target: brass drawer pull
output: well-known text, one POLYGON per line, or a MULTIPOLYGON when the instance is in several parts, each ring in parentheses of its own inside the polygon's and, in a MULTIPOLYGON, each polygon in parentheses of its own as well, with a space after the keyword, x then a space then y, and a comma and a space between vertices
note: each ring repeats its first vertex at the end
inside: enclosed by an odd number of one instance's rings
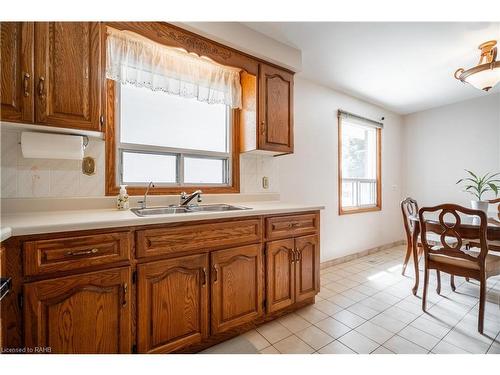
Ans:
POLYGON ((65 254, 68 256, 76 256, 89 255, 98 253, 99 249, 95 248, 88 250, 74 251, 70 251, 65 254))
POLYGON ((28 97, 30 93, 29 92, 29 82, 31 77, 29 73, 24 73, 23 79, 24 89, 24 96, 27 97, 28 97))

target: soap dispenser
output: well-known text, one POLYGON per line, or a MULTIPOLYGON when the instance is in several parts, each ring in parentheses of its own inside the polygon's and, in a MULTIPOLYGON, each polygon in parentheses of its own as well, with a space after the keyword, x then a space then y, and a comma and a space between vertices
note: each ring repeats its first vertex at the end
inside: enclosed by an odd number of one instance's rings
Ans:
POLYGON ((117 208, 120 210, 128 210, 129 208, 129 196, 126 189, 127 185, 120 185, 120 189, 119 194, 117 198, 117 208))

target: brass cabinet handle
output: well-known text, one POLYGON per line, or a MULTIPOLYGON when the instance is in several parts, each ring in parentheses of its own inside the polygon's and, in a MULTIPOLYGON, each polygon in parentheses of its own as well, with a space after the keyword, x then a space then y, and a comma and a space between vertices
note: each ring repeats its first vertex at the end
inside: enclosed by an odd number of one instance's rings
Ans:
POLYGON ((261 121, 260 133, 263 135, 265 134, 265 121, 261 121))
POLYGON ((44 81, 45 83, 45 79, 43 76, 39 78, 38 89, 39 96, 44 97, 45 89, 44 81))
POLYGON ((128 285, 127 283, 124 283, 122 287, 123 293, 123 300, 122 305, 124 308, 127 304, 128 285))
POLYGON ((290 229, 298 227, 300 224, 301 223, 295 222, 291 223, 289 223, 288 225, 288 229, 289 227, 290 229))
POLYGON ((296 255, 296 262, 302 261, 301 260, 301 253, 298 248, 295 249, 296 255))
POLYGON ((70 251, 65 254, 68 256, 76 256, 89 255, 98 253, 99 249, 95 248, 93 248, 88 250, 74 251, 70 251))
POLYGON ((203 268, 202 271, 203 275, 202 284, 203 286, 206 285, 207 273, 206 268, 203 268))
POLYGON ((296 256, 295 249, 290 249, 292 253, 291 262, 292 263, 294 263, 296 259, 296 256))
POLYGON ((213 281, 214 283, 217 282, 218 276, 218 272, 217 265, 215 265, 213 266, 214 274, 214 279, 213 281))
POLYGON ((29 82, 31 77, 29 73, 24 73, 23 79, 24 89, 24 96, 27 97, 29 96, 29 82))

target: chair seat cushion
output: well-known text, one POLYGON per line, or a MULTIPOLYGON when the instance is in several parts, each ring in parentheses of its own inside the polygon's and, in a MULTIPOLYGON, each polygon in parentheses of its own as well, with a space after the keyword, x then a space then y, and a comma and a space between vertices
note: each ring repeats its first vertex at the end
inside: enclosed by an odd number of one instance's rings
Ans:
MULTIPOLYGON (((480 268, 478 263, 473 261, 461 258, 438 254, 429 254, 429 259, 435 262, 447 264, 465 268, 479 270, 480 268)), ((496 254, 488 253, 486 257, 485 264, 485 271, 488 273, 493 272, 497 270, 500 272, 500 254, 496 254)), ((463 252, 471 256, 476 257, 479 255, 479 249, 475 248, 472 248, 468 250, 462 249, 463 252)), ((437 247, 435 250, 439 250, 437 247)))

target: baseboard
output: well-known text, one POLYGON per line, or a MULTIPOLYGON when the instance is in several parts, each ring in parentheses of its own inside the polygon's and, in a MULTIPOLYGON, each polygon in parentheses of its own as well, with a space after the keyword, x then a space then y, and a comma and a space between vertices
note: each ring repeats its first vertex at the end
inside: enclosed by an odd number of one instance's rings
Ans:
POLYGON ((320 269, 324 269, 329 267, 347 262, 381 251, 397 246, 406 244, 406 240, 400 240, 394 242, 375 247, 351 254, 323 262, 320 265, 320 269))

